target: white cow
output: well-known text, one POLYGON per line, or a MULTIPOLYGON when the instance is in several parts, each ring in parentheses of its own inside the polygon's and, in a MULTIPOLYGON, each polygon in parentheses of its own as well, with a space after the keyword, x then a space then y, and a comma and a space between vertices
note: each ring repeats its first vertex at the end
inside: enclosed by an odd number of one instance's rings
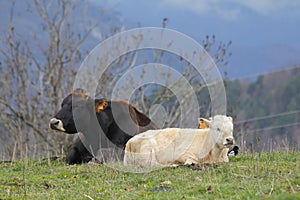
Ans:
POLYGON ((191 129, 169 128, 157 130, 150 130, 135 136, 128 141, 125 148, 124 163, 126 165, 134 165, 143 167, 164 166, 169 166, 181 164, 204 163, 228 162, 227 154, 222 153, 223 150, 230 147, 234 144, 232 118, 222 115, 214 116, 211 121, 206 120, 209 124, 209 128, 199 129, 191 129))
MULTIPOLYGON (((220 156, 226 157, 226 155, 229 156, 235 156, 237 155, 239 151, 239 147, 238 146, 233 146, 231 149, 227 148, 223 149, 222 154, 225 154, 220 156)), ((210 128, 211 118, 207 119, 203 118, 199 118, 198 121, 199 123, 198 128, 201 129, 210 128)))

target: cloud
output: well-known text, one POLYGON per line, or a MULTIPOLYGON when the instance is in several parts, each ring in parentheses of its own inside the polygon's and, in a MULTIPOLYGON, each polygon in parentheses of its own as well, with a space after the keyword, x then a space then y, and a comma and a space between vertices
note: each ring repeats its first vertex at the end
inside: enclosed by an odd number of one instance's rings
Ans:
POLYGON ((280 1, 270 0, 195 0, 162 0, 164 6, 170 6, 175 7, 178 9, 182 9, 191 11, 199 15, 214 15, 227 20, 233 20, 237 19, 242 15, 244 10, 251 11, 259 15, 266 16, 276 16, 277 12, 286 13, 290 16, 292 15, 295 16, 295 15, 300 16, 300 0, 284 0, 280 1))
POLYGON ((259 14, 264 15, 270 15, 275 14, 280 11, 286 11, 288 12, 295 9, 295 7, 298 11, 300 7, 300 1, 298 0, 286 0, 282 1, 266 0, 231 0, 238 5, 244 6, 245 7, 259 14))
POLYGON ((100 40, 104 39, 102 38, 102 34, 99 28, 95 27, 97 28, 92 29, 91 33, 93 37, 99 40, 100 40))
POLYGON ((227 19, 231 20, 237 18, 240 14, 240 10, 234 7, 230 7, 226 6, 223 5, 225 1, 219 0, 169 0, 164 0, 162 1, 165 7, 166 6, 171 6, 180 9, 188 10, 191 11, 200 15, 216 15, 221 17, 227 19))

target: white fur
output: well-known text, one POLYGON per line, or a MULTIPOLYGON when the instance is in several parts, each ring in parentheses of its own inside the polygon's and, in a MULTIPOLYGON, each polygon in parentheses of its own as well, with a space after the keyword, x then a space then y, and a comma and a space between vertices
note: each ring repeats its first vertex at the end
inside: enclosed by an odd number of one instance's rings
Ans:
POLYGON ((202 129, 189 129, 169 128, 157 130, 150 130, 135 136, 128 141, 125 148, 124 163, 126 165, 135 165, 147 167, 152 166, 171 166, 179 164, 205 163, 220 162, 228 162, 227 151, 228 153, 228 147, 226 139, 233 140, 233 134, 232 136, 233 129, 232 118, 224 116, 217 115, 210 121, 210 128, 202 129))

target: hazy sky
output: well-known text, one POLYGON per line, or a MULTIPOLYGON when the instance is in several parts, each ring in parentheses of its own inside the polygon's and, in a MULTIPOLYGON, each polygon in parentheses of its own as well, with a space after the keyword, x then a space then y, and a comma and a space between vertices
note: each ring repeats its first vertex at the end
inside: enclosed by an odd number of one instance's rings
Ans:
POLYGON ((231 50, 233 54, 228 70, 232 77, 241 76, 250 76, 258 73, 262 73, 275 68, 300 63, 300 0, 196 0, 155 0, 151 1, 143 0, 116 0, 109 1, 109 5, 121 13, 126 23, 135 27, 138 23, 142 26, 161 26, 163 18, 168 18, 168 23, 166 27, 180 31, 190 36, 199 41, 206 35, 216 35, 217 39, 225 42, 231 40, 233 43, 231 50))

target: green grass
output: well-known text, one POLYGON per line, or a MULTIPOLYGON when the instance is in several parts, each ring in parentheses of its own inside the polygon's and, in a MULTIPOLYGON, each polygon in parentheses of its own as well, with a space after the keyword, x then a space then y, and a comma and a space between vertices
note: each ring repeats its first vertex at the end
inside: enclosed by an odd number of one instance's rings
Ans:
POLYGON ((218 164, 216 168, 207 167, 203 170, 193 170, 186 166, 182 166, 175 168, 168 168, 160 169, 144 174, 138 174, 119 171, 111 168, 105 165, 92 165, 86 164, 69 166, 60 161, 34 160, 21 160, 15 163, 4 163, 0 164, 0 199, 116 199, 300 199, 300 151, 294 151, 284 152, 275 151, 271 153, 240 154, 236 157, 231 157, 229 163, 218 164), (160 185, 169 190, 165 191, 157 191, 160 187, 160 185))

